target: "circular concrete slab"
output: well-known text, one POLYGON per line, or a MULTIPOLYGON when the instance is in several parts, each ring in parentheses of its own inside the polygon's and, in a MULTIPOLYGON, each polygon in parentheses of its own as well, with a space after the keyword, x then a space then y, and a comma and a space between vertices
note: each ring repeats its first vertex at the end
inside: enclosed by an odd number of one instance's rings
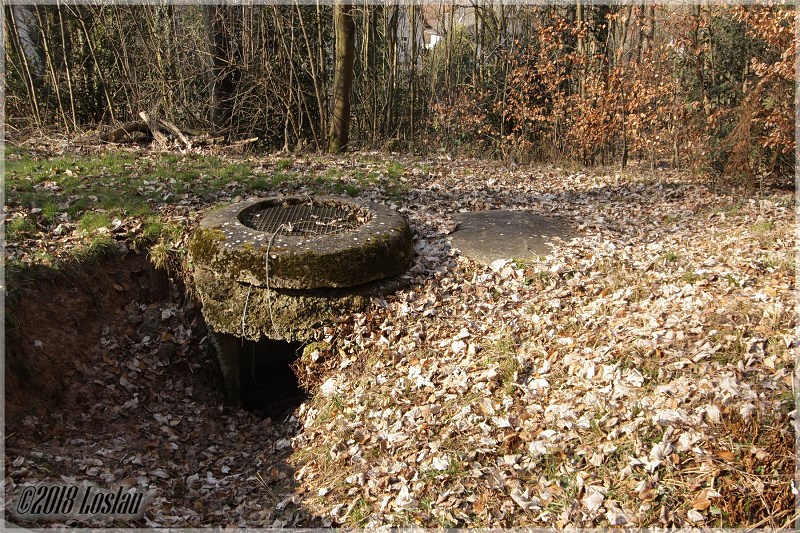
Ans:
POLYGON ((193 234, 189 247, 193 264, 206 268, 216 276, 259 287, 291 289, 345 288, 397 275, 406 269, 413 256, 412 234, 405 216, 397 211, 378 204, 333 196, 305 197, 285 197, 255 198, 209 211, 193 234))
POLYGON ((455 218, 459 225, 457 230, 450 235, 452 246, 459 249, 466 256, 481 263, 489 264, 498 259, 523 259, 538 256, 545 256, 550 253, 553 238, 568 240, 576 235, 569 223, 563 220, 521 211, 490 210, 484 211, 458 213, 455 218))

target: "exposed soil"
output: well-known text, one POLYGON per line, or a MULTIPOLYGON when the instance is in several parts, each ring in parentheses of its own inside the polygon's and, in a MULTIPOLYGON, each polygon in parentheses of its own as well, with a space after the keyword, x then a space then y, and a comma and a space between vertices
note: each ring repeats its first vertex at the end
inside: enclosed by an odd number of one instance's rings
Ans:
MULTIPOLYGON (((94 363, 100 364, 111 357, 125 359, 128 354, 134 359, 145 337, 155 340, 176 326, 175 321, 194 324, 198 334, 204 331, 201 316, 193 302, 188 301, 180 316, 162 321, 161 309, 177 303, 179 288, 164 274, 153 270, 145 255, 132 252, 124 256, 114 255, 94 264, 68 267, 64 270, 39 273, 9 301, 7 361, 10 370, 6 375, 6 413, 9 424, 14 425, 30 414, 42 416, 62 409, 73 413, 104 394, 105 383, 96 383, 94 363)), ((176 366, 183 364, 197 393, 213 403, 216 399, 214 370, 211 365, 200 366, 201 372, 195 373, 186 357, 188 350, 197 350, 197 335, 192 332, 179 343, 164 343, 158 350, 170 372, 158 373, 162 382, 172 377, 180 378, 183 370, 176 366)))
MULTIPOLYGON (((206 330, 198 304, 184 292, 182 286, 151 267, 145 255, 131 252, 102 259, 99 263, 29 275, 29 281, 9 299, 6 374, 6 459, 16 465, 6 482, 6 495, 11 498, 15 486, 46 480, 91 480, 107 488, 125 480, 149 492, 152 499, 144 518, 124 525, 153 526, 174 524, 199 526, 208 523, 297 524, 301 517, 290 502, 283 504, 279 518, 275 506, 291 490, 292 474, 282 459, 292 450, 289 441, 295 430, 295 420, 283 418, 298 404, 298 396, 277 400, 264 390, 257 391, 264 405, 254 404, 261 416, 223 407, 219 369, 206 337, 206 330), (281 416, 275 422, 263 415, 281 416)), ((275 388, 285 395, 291 383, 275 388)), ((6 519, 17 522, 15 515, 9 514, 6 519)))

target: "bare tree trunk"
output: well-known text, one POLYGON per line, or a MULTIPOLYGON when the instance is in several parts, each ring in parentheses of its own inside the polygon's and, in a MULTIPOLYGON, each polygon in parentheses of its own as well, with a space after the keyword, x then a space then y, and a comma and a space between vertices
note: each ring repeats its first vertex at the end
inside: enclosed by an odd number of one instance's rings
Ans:
MULTIPOLYGON (((318 68, 322 69, 323 65, 318 65, 314 58, 313 49, 309 39, 304 20, 299 4, 295 1, 295 3, 299 21, 307 51, 309 70, 313 84, 318 116, 320 121, 320 134, 324 136, 325 128, 325 118, 327 114, 325 110, 325 106, 320 88, 320 83, 318 77, 318 68)), ((315 145, 319 149, 321 141, 318 138, 317 129, 313 121, 310 121, 311 129, 315 145)), ((318 41, 317 46, 322 49, 322 43, 318 41)))
POLYGON ((377 141, 378 133, 377 129, 378 125, 378 103, 379 93, 377 85, 377 57, 376 59, 378 11, 377 7, 365 5, 364 8, 362 40, 363 46, 362 62, 364 66, 364 78, 366 82, 369 99, 363 102, 366 116, 364 131, 369 131, 370 145, 374 146, 377 141))
POLYGON ((576 5, 576 22, 578 26, 579 31, 577 39, 577 50, 580 55, 584 55, 586 53, 586 49, 584 33, 584 25, 585 21, 584 6, 581 0, 577 0, 576 5))
MULTIPOLYGON (((72 78, 69 59, 65 57, 64 66, 67 81, 73 131, 77 131, 78 129, 76 118, 75 100, 74 96, 72 78)), ((57 9, 62 47, 61 48, 62 54, 67 54, 68 52, 65 27, 61 9, 57 9)))
MULTIPOLYGON (((446 48, 445 71, 445 87, 448 95, 452 95, 451 77, 452 55, 455 11, 456 5, 452 3, 449 8, 448 26, 446 36, 445 35, 447 48, 446 48)), ((452 99, 448 99, 448 104, 452 103, 452 99)))
POLYGON ((355 28, 352 13, 352 4, 345 3, 339 0, 334 4, 335 58, 335 65, 333 89, 334 97, 328 147, 328 152, 337 153, 346 149, 349 141, 349 133, 351 105, 351 97, 354 71, 355 47, 355 28))
MULTIPOLYGON (((582 59, 588 52, 586 42, 585 33, 587 29, 586 24, 584 5, 582 0, 577 0, 576 9, 576 24, 578 29, 577 42, 577 50, 582 59)), ((585 74, 580 74, 578 80, 578 91, 581 101, 584 97, 585 85, 585 74)))
MULTIPOLYGON (((109 86, 101 64, 98 60, 93 42, 87 26, 79 10, 75 13, 85 39, 85 43, 91 55, 93 66, 96 70, 101 83, 102 88, 109 114, 112 121, 116 120, 113 103, 109 91, 109 86)), ((90 69, 88 69, 90 74, 91 73, 90 69)))
MULTIPOLYGON (((628 54, 626 59, 626 48, 628 45, 629 27, 633 16, 633 5, 628 5, 624 10, 625 15, 621 23, 621 28, 619 28, 619 32, 621 35, 615 44, 616 49, 615 60, 615 65, 621 65, 624 59, 626 64, 630 62, 631 54, 628 54)), ((619 19, 615 20, 619 23, 619 19)))
MULTIPOLYGON (((289 90, 283 91, 284 96, 281 98, 284 108, 284 140, 282 150, 287 152, 289 151, 290 129, 291 125, 297 137, 299 133, 293 123, 292 107, 295 103, 295 79, 299 77, 296 73, 294 54, 295 41, 294 34, 294 20, 295 11, 290 12, 291 19, 289 26, 291 33, 288 45, 286 37, 283 31, 279 31, 279 41, 285 57, 284 61, 288 65, 289 77, 287 85, 289 90)), ((272 6, 276 24, 279 19, 278 7, 274 5, 272 6)), ((298 112, 300 109, 300 98, 298 94, 298 112)))
POLYGON ((643 3, 641 10, 641 14, 644 19, 642 23, 640 23, 640 44, 638 62, 641 63, 642 54, 646 53, 651 49, 654 36, 655 24, 655 9, 653 5, 646 5, 643 3))
POLYGON ((115 27, 116 31, 115 37, 119 45, 112 48, 117 61, 120 81, 127 87, 123 92, 126 100, 128 113, 131 115, 135 114, 136 110, 141 108, 139 95, 137 90, 139 85, 135 78, 131 64, 131 55, 128 51, 128 32, 127 28, 123 23, 120 16, 120 10, 116 8, 113 12, 115 18, 111 26, 115 27))
POLYGON ((410 100, 408 109, 409 113, 409 133, 408 142, 414 143, 416 110, 415 106, 416 102, 417 85, 416 80, 417 75, 416 70, 416 66, 418 50, 417 43, 417 24, 418 14, 417 7, 414 0, 412 0, 410 5, 409 20, 410 37, 411 45, 410 65, 409 88, 410 100))
POLYGON ((37 126, 41 126, 42 121, 35 89, 35 85, 25 48, 19 33, 19 27, 15 13, 16 8, 23 8, 20 6, 8 6, 6 13, 8 17, 6 21, 11 35, 11 44, 16 48, 18 57, 22 67, 20 71, 25 83, 29 101, 34 120, 37 126))
POLYGON ((230 137, 231 131, 233 104, 236 85, 236 74, 232 61, 231 35, 228 29, 231 19, 230 7, 226 5, 203 5, 204 21, 207 33, 207 44, 212 63, 211 98, 211 121, 215 133, 224 135, 227 141, 230 137))
POLYGON ((386 33, 388 37, 389 59, 389 71, 387 79, 386 94, 387 95, 384 128, 384 138, 388 139, 393 133, 395 91, 396 87, 398 64, 398 49, 397 37, 399 17, 399 4, 394 4, 392 8, 392 14, 388 22, 386 33))
POLYGON ((53 59, 48 40, 46 29, 47 16, 46 11, 43 18, 42 14, 43 8, 37 7, 36 12, 38 23, 38 27, 41 34, 41 42, 43 47, 45 60, 49 70, 53 89, 55 94, 58 110, 64 122, 67 127, 68 121, 62 102, 59 86, 59 80, 54 65, 53 59))
POLYGON ((711 106, 708 94, 708 83, 705 73, 705 55, 703 51, 704 46, 701 40, 701 29, 702 11, 700 5, 693 5, 691 8, 692 30, 691 38, 692 40, 692 51, 694 55, 694 63, 696 78, 699 88, 706 120, 707 120, 711 113, 711 106))
POLYGON ((621 158, 620 171, 625 170, 628 162, 629 153, 628 152, 627 125, 627 117, 626 102, 624 88, 620 89, 621 102, 622 130, 622 154, 621 158))

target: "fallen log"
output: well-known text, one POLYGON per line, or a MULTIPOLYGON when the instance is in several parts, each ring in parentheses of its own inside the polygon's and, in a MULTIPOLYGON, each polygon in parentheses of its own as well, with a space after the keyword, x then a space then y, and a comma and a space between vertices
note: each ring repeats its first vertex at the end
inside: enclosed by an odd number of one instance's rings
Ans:
POLYGON ((143 111, 138 114, 144 121, 148 126, 155 140, 159 146, 163 148, 167 146, 168 143, 166 137, 154 126, 153 122, 149 116, 146 112, 143 111))
POLYGON ((160 119, 159 123, 175 134, 178 138, 184 145, 188 150, 192 147, 190 142, 184 134, 171 122, 164 119, 160 119))
MULTIPOLYGON (((191 149, 193 144, 193 139, 191 139, 172 122, 165 119, 151 117, 148 113, 143 111, 138 114, 142 120, 134 122, 129 122, 109 132, 103 134, 99 136, 100 142, 111 143, 131 142, 135 140, 132 136, 137 133, 146 135, 146 141, 154 141, 162 148, 167 147, 171 139, 176 138, 186 149, 191 149)), ((242 141, 248 143, 254 140, 242 141)))
POLYGON ((129 122, 109 132, 100 135, 99 138, 101 142, 112 143, 119 143, 124 141, 128 137, 135 133, 141 133, 149 137, 153 136, 151 129, 146 122, 129 122))

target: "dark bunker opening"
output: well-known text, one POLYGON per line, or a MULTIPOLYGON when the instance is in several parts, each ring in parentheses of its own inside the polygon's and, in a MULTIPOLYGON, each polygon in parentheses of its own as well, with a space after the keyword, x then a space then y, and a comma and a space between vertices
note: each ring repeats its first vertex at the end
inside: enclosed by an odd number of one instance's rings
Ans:
POLYGON ((279 421, 292 413, 307 397, 305 391, 299 386, 293 365, 303 352, 304 342, 290 342, 263 338, 256 342, 240 338, 241 346, 239 352, 239 375, 241 407, 260 417, 279 421))

